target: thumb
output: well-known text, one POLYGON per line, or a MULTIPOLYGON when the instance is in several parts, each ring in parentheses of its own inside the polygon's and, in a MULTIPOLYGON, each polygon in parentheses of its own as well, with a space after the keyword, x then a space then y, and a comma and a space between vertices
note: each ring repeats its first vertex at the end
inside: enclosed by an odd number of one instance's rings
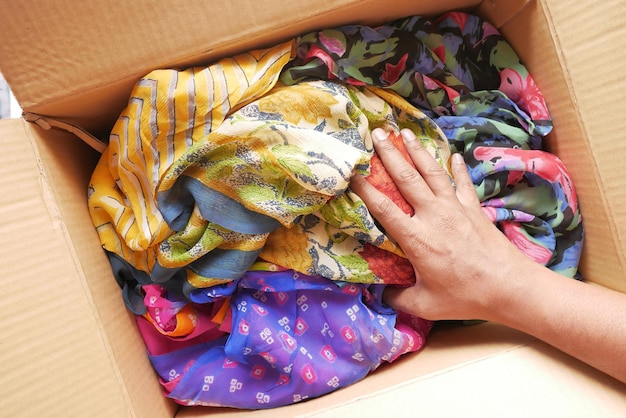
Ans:
POLYGON ((420 315, 420 310, 418 306, 418 302, 420 290, 420 286, 416 283, 415 285, 408 287, 401 287, 387 286, 383 294, 383 300, 387 305, 396 310, 418 316, 420 315))

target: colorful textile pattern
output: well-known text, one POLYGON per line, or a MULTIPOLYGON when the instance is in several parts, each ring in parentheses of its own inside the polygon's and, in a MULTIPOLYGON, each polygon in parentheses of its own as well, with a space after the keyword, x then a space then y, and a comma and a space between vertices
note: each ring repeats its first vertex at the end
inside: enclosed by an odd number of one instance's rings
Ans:
POLYGON ((511 47, 494 27, 478 17, 458 12, 450 12, 433 21, 417 16, 400 20, 379 27, 347 26, 307 34, 298 39, 297 55, 282 73, 281 80, 287 84, 296 83, 312 78, 335 79, 354 85, 372 85, 395 91, 430 116, 448 138, 452 152, 462 152, 486 213, 528 256, 564 275, 575 276, 582 247, 583 229, 575 192, 566 170, 558 158, 538 151, 542 145, 542 137, 550 132, 552 124, 546 104, 534 81, 511 47), (509 148, 497 152, 492 148, 509 148))
MULTIPOLYGON (((449 144, 439 128, 423 113, 392 92, 322 80, 266 87, 268 80, 274 83, 290 45, 285 44, 270 50, 253 52, 253 67, 242 68, 245 56, 223 61, 205 70, 193 69, 179 73, 167 70, 152 72, 137 84, 127 108, 112 131, 110 145, 92 176, 89 203, 93 219, 129 307, 137 316, 146 342, 150 337, 150 327, 157 330, 156 338, 173 340, 159 343, 170 348, 185 340, 185 347, 151 358, 172 398, 183 404, 207 404, 255 408, 275 406, 324 393, 359 379, 385 361, 393 361, 399 353, 421 349, 431 323, 415 318, 407 322, 416 329, 395 322, 397 316, 379 303, 357 308, 372 299, 367 284, 378 283, 409 285, 415 281, 413 268, 401 251, 376 225, 360 198, 347 189, 352 173, 372 171, 371 181, 407 210, 411 210, 386 174, 379 159, 372 157, 371 129, 381 127, 392 133, 392 139, 401 147, 400 128, 412 128, 427 149, 444 165, 449 156, 449 144), (269 355, 256 353, 243 359, 229 354, 244 349, 229 325, 238 300, 244 296, 242 277, 248 277, 252 265, 260 259, 290 271, 288 278, 309 277, 275 293, 286 300, 270 309, 282 320, 293 324, 305 320, 321 330, 331 322, 319 323, 298 311, 298 300, 309 298, 314 302, 322 284, 325 291, 351 295, 350 299, 333 296, 318 301, 317 317, 356 309, 362 311, 355 319, 333 322, 329 332, 338 336, 358 319, 354 341, 345 341, 343 350, 335 339, 319 347, 318 331, 290 337, 289 342, 299 348, 298 357, 283 359, 282 368, 306 366, 307 373, 277 375, 271 370, 258 375, 261 366, 275 370, 269 355), (262 400, 218 395, 220 391, 196 392, 207 373, 229 361, 229 372, 218 373, 263 393, 262 400), (341 355, 331 377, 314 365, 302 365, 300 361, 310 361, 307 349, 341 355), (251 81, 246 90, 218 92, 216 85, 239 87, 234 80, 221 80, 238 71, 251 81), (208 348, 198 342, 221 346, 223 353, 215 357, 197 354, 208 348), (223 288, 231 290, 230 303, 214 293, 223 288), (244 376, 262 380, 259 388, 241 380, 244 376), (165 381, 172 371, 170 361, 177 361, 176 379, 165 381), (221 105, 213 112, 208 103, 228 103, 228 116, 221 105), (190 364, 205 365, 201 379, 190 364), (253 364, 256 368, 234 367, 235 363, 253 364), (313 372, 321 380, 307 381, 313 372), (324 349, 332 341, 334 352, 324 349), (215 322, 222 324, 219 328, 207 326, 215 322), (217 338, 225 331, 226 341, 217 338)), ((277 276, 271 275, 255 295, 277 286, 277 276)), ((285 335, 273 321, 260 330, 285 335)))
POLYGON ((268 408, 312 398, 360 380, 382 363, 423 347, 432 323, 388 309, 380 300, 386 285, 410 285, 415 280, 413 267, 348 186, 353 173, 368 174, 367 180, 411 215, 412 211, 373 151, 370 131, 381 126, 408 159, 398 131, 408 127, 444 168, 451 151, 462 152, 486 213, 512 242, 530 257, 564 275, 575 276, 582 243, 582 225, 574 188, 562 162, 541 149, 543 137, 553 126, 541 93, 513 50, 494 27, 474 16, 451 12, 434 21, 414 16, 378 27, 348 26, 315 32, 276 46, 224 59, 205 68, 154 71, 137 82, 127 107, 112 130, 109 145, 93 173, 89 191, 89 210, 128 307, 135 314, 151 360, 169 397, 184 405, 217 405, 241 408, 268 408))
MULTIPOLYGON (((397 246, 378 229, 360 199, 347 191, 351 173, 367 170, 372 148, 370 131, 377 126, 393 132, 408 126, 415 131, 428 149, 443 163, 449 155, 448 142, 435 124, 421 112, 391 93, 382 91, 385 101, 371 90, 320 80, 289 86, 278 85, 260 98, 242 106, 206 135, 201 131, 202 140, 191 139, 179 146, 181 139, 164 129, 156 129, 137 147, 127 127, 127 120, 137 120, 137 132, 148 132, 154 120, 168 119, 170 108, 129 107, 113 130, 112 143, 93 177, 94 190, 90 200, 99 231, 116 235, 112 241, 103 240, 106 249, 131 264, 132 268, 146 273, 153 283, 175 282, 183 285, 177 290, 193 301, 198 290, 239 278, 258 257, 305 274, 318 275, 334 280, 363 283, 411 284, 414 280, 414 271, 397 246), (134 162, 143 158, 144 150, 175 150, 186 147, 179 157, 168 165, 172 153, 154 152, 153 169, 134 162), (382 263, 367 264, 377 253, 384 254, 391 264, 405 267, 396 271, 375 269, 382 263), (141 203, 124 210, 130 221, 115 221, 125 201, 141 203), (124 168, 128 178, 144 180, 123 183, 113 180, 124 168), (281 231, 268 242, 271 233, 280 227, 281 231)), ((153 73, 146 78, 168 86, 174 82, 164 77, 181 76, 168 71, 165 75, 153 73)), ((133 99, 145 103, 155 90, 137 90, 133 99)), ((169 97, 161 98, 157 88, 154 103, 172 101, 169 97)), ((194 93, 196 101, 207 101, 196 86, 194 93)))
MULTIPOLYGON (((207 137, 236 107, 264 96, 276 83, 280 71, 290 58, 292 42, 266 50, 256 51, 223 60, 206 68, 193 68, 184 71, 168 70, 156 70, 140 80, 135 87, 127 107, 113 128, 108 146, 93 174, 89 194, 90 211, 105 250, 116 257, 115 265, 128 264, 119 268, 129 273, 121 282, 128 298, 141 293, 138 283, 165 282, 174 275, 175 269, 208 252, 207 248, 217 248, 216 263, 221 264, 230 262, 236 265, 246 258, 254 260, 260 248, 261 237, 278 226, 278 222, 258 216, 247 232, 257 239, 247 239, 247 248, 234 258, 218 260, 223 250, 217 247, 223 242, 231 243, 244 240, 237 232, 201 218, 199 206, 186 206, 187 200, 176 201, 176 196, 169 195, 174 200, 172 209, 159 206, 158 195, 164 185, 170 187, 180 164, 195 155, 189 150, 198 145, 209 144, 207 137), (143 277, 151 274, 157 264, 155 277, 143 277), (162 268, 158 268, 157 259, 162 259, 162 268)), ((216 216, 235 212, 243 216, 249 213, 244 207, 231 204, 229 199, 216 191, 213 196, 205 196, 206 200, 215 202, 215 209, 229 205, 223 213, 216 209, 216 216)), ((189 178, 187 189, 192 189, 196 182, 189 178)))
POLYGON ((369 287, 363 284, 331 282, 321 277, 309 276, 272 266, 272 272, 265 266, 254 265, 240 280, 211 288, 205 295, 216 306, 229 307, 226 316, 219 325, 215 318, 219 316, 209 310, 201 310, 193 317, 197 323, 210 324, 201 336, 212 335, 214 340, 172 340, 155 331, 155 327, 142 318, 137 319, 150 353, 150 358, 169 396, 186 405, 227 406, 249 409, 288 404, 321 395, 360 380, 384 361, 391 362, 401 355, 422 347, 432 323, 416 318, 397 318, 397 314, 380 302, 382 289, 380 285, 369 287))

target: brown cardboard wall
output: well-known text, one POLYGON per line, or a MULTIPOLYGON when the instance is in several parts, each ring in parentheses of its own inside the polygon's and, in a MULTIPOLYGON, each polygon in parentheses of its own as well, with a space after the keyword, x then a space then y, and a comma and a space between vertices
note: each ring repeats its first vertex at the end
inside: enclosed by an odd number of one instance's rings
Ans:
POLYGON ((180 67, 203 64, 238 51, 266 46, 311 30, 341 23, 382 22, 410 14, 413 9, 428 15, 455 8, 466 8, 478 4, 481 0, 443 0, 418 4, 405 0, 391 2, 342 0, 333 1, 313 0, 303 4, 289 0, 273 0, 270 7, 261 7, 256 0, 221 1, 187 0, 174 6, 149 0, 141 0, 119 4, 115 1, 85 2, 62 0, 26 0, 18 2, 3 0, 0 4, 0 16, 7 16, 0 31, 0 66, 25 111, 57 118, 80 126, 104 138, 125 105, 132 87, 139 78, 155 68, 180 67))
MULTIPOLYGON (((87 410, 107 412, 114 416, 126 416, 128 398, 119 382, 118 370, 112 358, 97 312, 93 310, 91 295, 69 239, 64 213, 60 211, 50 182, 61 180, 51 178, 38 148, 36 134, 25 136, 25 122, 16 119, 1 122, 0 126, 3 148, 0 158, 0 237, 0 263, 2 267, 0 309, 0 343, 3 365, 0 384, 3 388, 2 416, 20 416, 26 407, 28 416, 80 416, 87 410), (59 394, 66 400, 59 403, 59 394)), ((66 178, 66 188, 83 187, 85 179, 76 175, 75 180, 66 178)), ((68 203, 80 205, 68 192, 68 203)), ((83 146, 70 137, 72 144, 83 146)), ((75 170, 70 170, 66 175, 77 174, 75 170)))
MULTIPOLYGON (((110 359, 110 368, 115 374, 119 382, 113 383, 119 386, 130 411, 143 411, 144 416, 157 417, 170 417, 177 408, 174 404, 161 395, 161 388, 146 356, 144 344, 136 328, 134 317, 125 307, 121 298, 120 289, 111 274, 110 264, 103 251, 87 210, 86 197, 89 179, 99 155, 74 137, 60 130, 44 131, 35 125, 27 125, 41 162, 41 169, 60 217, 59 222, 64 224, 66 245, 71 252, 78 279, 84 287, 84 297, 90 302, 90 310, 81 314, 93 315, 100 326, 102 343, 110 359), (75 163, 67 165, 68 156, 75 163)), ((109 411, 107 406, 103 411, 109 411)))
MULTIPOLYGON (((87 182, 97 155, 72 135, 56 130, 45 131, 22 121, 0 122, 3 151, 0 160, 0 264, 2 268, 0 310, 0 356, 6 368, 0 380, 4 389, 0 409, 7 416, 119 416, 172 417, 179 409, 164 398, 131 317, 126 310, 86 211, 87 182)), ((10 81, 19 88, 22 101, 31 110, 65 118, 103 133, 122 107, 136 78, 158 65, 196 63, 292 35, 317 25, 329 26, 354 20, 381 21, 393 16, 469 6, 478 1, 407 2, 343 1, 332 3, 318 0, 305 4, 280 0, 265 8, 251 1, 209 3, 198 0, 183 3, 180 10, 159 9, 149 0, 134 1, 121 11, 112 0, 97 3, 62 0, 13 2, 0 0, 0 16, 11 16, 0 30, 0 67, 10 69, 10 81), (134 42, 150 45, 140 55, 127 47, 134 42), (207 21, 189 21, 188 16, 207 15, 207 21), (14 42, 10 48, 5 41, 10 36, 14 42)), ((616 104, 626 83, 618 68, 626 61, 619 11, 625 2, 614 0, 594 5, 593 12, 555 0, 485 0, 478 9, 497 23, 527 64, 548 100, 557 128, 546 144, 568 164, 579 190, 588 234, 583 269, 587 279, 626 290, 623 243, 625 221, 621 157, 623 141, 615 143, 615 132, 625 132, 624 101, 616 104)), ((485 324, 432 337, 426 350, 383 369, 361 383, 318 400, 256 415, 324 414, 332 416, 375 411, 379 416, 420 392, 425 416, 466 412, 444 404, 449 398, 462 399, 479 415, 506 414, 508 405, 525 413, 553 412, 626 414, 626 392, 623 385, 527 337, 501 327, 485 324)), ((216 412, 208 409, 183 409, 179 416, 196 416, 216 412)), ((250 415, 219 409, 223 415, 250 415)))
POLYGON ((575 119, 582 129, 581 138, 587 139, 587 149, 583 151, 571 150, 570 145, 575 138, 562 138, 554 148, 574 168, 574 179, 578 188, 589 187, 584 193, 581 203, 586 224, 586 246, 583 271, 592 281, 626 292, 626 205, 624 166, 626 123, 626 72, 624 68, 626 61, 626 27, 623 20, 626 15, 626 2, 618 0, 611 0, 591 5, 584 3, 571 4, 554 0, 547 3, 548 12, 558 30, 555 35, 559 43, 559 50, 569 85, 569 93, 573 94, 575 119), (582 174, 594 171, 596 184, 587 184, 591 176, 582 174))

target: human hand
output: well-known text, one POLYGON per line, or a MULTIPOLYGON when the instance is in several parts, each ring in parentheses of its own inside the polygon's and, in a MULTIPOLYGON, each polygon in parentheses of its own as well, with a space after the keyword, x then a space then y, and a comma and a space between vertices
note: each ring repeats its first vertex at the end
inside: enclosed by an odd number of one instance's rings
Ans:
POLYGON ((407 150, 416 168, 412 167, 394 146, 382 129, 374 129, 372 133, 375 150, 398 188, 415 212, 413 216, 408 215, 358 174, 353 177, 349 187, 362 198, 369 210, 401 248, 414 267, 417 280, 415 285, 407 288, 387 287, 384 301, 394 308, 428 319, 490 319, 508 292, 514 292, 515 280, 539 265, 524 256, 496 227, 484 214, 462 157, 458 154, 451 156, 451 170, 457 189, 452 184, 446 171, 436 162, 410 130, 404 129, 401 133, 407 150))

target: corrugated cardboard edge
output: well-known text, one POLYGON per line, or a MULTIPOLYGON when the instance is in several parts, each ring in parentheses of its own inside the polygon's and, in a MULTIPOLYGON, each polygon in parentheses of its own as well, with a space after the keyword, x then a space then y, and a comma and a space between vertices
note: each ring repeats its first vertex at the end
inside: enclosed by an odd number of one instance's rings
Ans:
MULTIPOLYGON (((304 8, 300 9, 301 19, 294 16, 288 19, 264 21, 260 20, 252 27, 237 28, 218 42, 213 42, 196 51, 188 51, 169 57, 156 56, 131 71, 126 69, 111 73, 106 79, 96 80, 80 78, 80 82, 61 88, 57 94, 43 93, 41 98, 36 97, 42 77, 25 78, 24 71, 36 73, 36 69, 27 69, 14 74, 8 71, 7 76, 13 88, 25 111, 80 127, 97 138, 106 139, 114 121, 126 105, 132 86, 144 75, 156 68, 182 68, 198 65, 205 65, 219 58, 232 55, 239 52, 273 45, 281 41, 315 29, 337 25, 341 23, 374 22, 380 23, 409 14, 411 10, 418 8, 427 14, 451 8, 452 3, 461 3, 460 8, 475 7, 481 0, 442 0, 436 3, 415 5, 408 1, 385 3, 374 0, 364 1, 343 1, 337 5, 329 3, 315 2, 310 9, 304 8), (107 123, 95 122, 96 118, 107 123), (19 85, 30 83, 34 85, 19 85)), ((86 73, 94 60, 92 57, 83 57, 86 73)), ((123 54, 119 45, 111 53, 123 54)), ((117 8, 110 13, 122 13, 117 8)), ((104 43, 110 50, 115 46, 104 43)), ((44 84, 45 89, 49 91, 49 86, 44 84)), ((247 8, 243 12, 251 12, 247 8)), ((57 68, 62 72, 65 68, 57 68)))
MULTIPOLYGON (((134 326, 134 318, 124 308, 119 288, 111 276, 110 266, 99 245, 84 203, 63 196, 86 194, 88 173, 92 170, 94 154, 73 136, 60 130, 43 132, 38 126, 19 120, 0 121, 3 143, 12 153, 2 155, 13 162, 5 165, 15 176, 6 175, 2 179, 12 182, 29 201, 18 211, 12 209, 10 204, 3 208, 3 230, 17 224, 9 221, 13 218, 21 219, 19 233, 9 233, 14 239, 3 244, 2 256, 11 254, 12 259, 3 261, 3 289, 7 298, 1 303, 3 327, 2 356, 8 368, 20 367, 11 373, 20 379, 3 383, 9 394, 1 400, 3 413, 18 415, 22 413, 39 416, 129 416, 172 417, 177 407, 163 397, 155 374, 132 374, 138 364, 144 363, 144 370, 151 370, 142 341, 134 326), (76 154, 79 147, 84 159, 66 165, 65 157, 76 154), (25 243, 27 249, 19 251, 21 245, 13 242, 25 243), (18 328, 14 323, 18 317, 21 322, 18 328)), ((20 200, 11 196, 7 202, 20 200)))
MULTIPOLYGON (((561 39, 561 33, 555 23, 553 12, 550 6, 550 1, 544 0, 537 0, 543 11, 554 45, 554 51, 559 61, 561 73, 571 100, 571 110, 575 115, 575 123, 584 140, 584 154, 591 157, 586 171, 593 173, 584 181, 578 177, 579 172, 573 172, 574 183, 577 188, 588 187, 586 183, 590 182, 593 189, 600 193, 593 197, 601 202, 591 204, 590 200, 581 199, 581 205, 583 216, 583 222, 591 227, 586 228, 586 243, 583 249, 581 270, 584 279, 626 293, 626 280, 623 275, 626 270, 626 255, 623 250, 625 248, 616 225, 611 203, 604 188, 601 173, 602 169, 599 165, 597 156, 593 146, 591 146, 592 136, 580 107, 576 89, 570 72, 570 68, 561 39), (621 267, 619 271, 606 271, 606 264, 601 260, 592 260, 588 250, 590 244, 596 248, 592 253, 617 261, 621 267), (602 209, 598 211, 591 212, 592 207, 602 209), (607 246, 607 235, 612 243, 607 246), (585 215, 587 209, 589 213, 585 215)), ((555 146, 554 142, 550 143, 550 149, 562 158, 567 166, 573 166, 575 162, 580 166, 580 161, 576 161, 577 156, 569 154, 566 141, 559 141, 559 147, 555 146)))
POLYGON ((92 135, 83 129, 74 125, 45 117, 29 112, 23 113, 24 121, 35 123, 44 130, 48 130, 53 128, 62 129, 74 135, 99 153, 103 153, 107 146, 107 144, 92 135))
MULTIPOLYGON (((607 32, 612 38, 624 39, 626 29, 623 24, 623 18, 626 7, 624 1, 606 1, 590 7, 584 3, 568 5, 555 1, 544 0, 543 4, 550 21, 563 69, 576 112, 576 118, 584 137, 588 139, 586 152, 592 157, 591 168, 595 176, 593 187, 600 193, 589 197, 581 202, 584 218, 592 227, 587 229, 586 241, 594 246, 593 251, 583 251, 583 274, 594 282, 626 293, 626 227, 622 221, 626 212, 626 200, 623 193, 624 185, 623 156, 626 151, 626 143, 621 136, 626 128, 626 120, 623 115, 626 110, 625 102, 610 87, 611 80, 605 79, 607 73, 622 72, 626 53, 622 42, 612 49, 608 44, 604 46, 611 56, 596 63, 592 58, 585 59, 585 66, 581 66, 579 48, 593 56, 603 51, 596 46, 604 32, 604 23, 611 24, 619 31, 607 32), (589 79, 599 80, 604 88, 589 93, 589 79), (588 65, 599 64, 598 70, 590 73, 588 65), (592 20, 592 30, 589 34, 586 29, 592 20), (580 76, 581 70, 587 70, 586 78, 580 76), (614 269, 616 259, 619 264, 619 272, 614 269), (593 224, 589 223, 590 217, 597 217, 593 224), (590 203, 591 199, 597 199, 600 203, 590 203), (610 22, 600 21, 599 16, 610 22), (603 126, 599 130, 598 123, 603 126)), ((563 142, 557 153, 568 153, 563 142)))

